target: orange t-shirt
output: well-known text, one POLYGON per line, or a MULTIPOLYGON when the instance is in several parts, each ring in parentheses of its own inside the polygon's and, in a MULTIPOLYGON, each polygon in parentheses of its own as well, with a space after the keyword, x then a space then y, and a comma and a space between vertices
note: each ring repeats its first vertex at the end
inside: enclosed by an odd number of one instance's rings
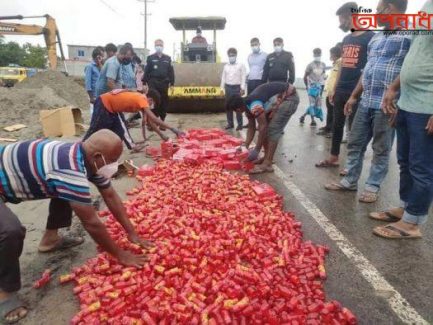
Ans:
POLYGON ((115 94, 110 92, 104 94, 100 96, 103 103, 105 107, 108 111, 112 113, 127 112, 132 113, 141 111, 150 107, 146 98, 143 94, 136 92, 130 92, 126 91, 115 94))

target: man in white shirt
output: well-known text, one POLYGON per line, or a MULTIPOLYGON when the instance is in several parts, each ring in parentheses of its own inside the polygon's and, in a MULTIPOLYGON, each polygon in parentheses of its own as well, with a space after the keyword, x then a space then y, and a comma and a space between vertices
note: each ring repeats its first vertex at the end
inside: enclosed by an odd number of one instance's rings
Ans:
POLYGON ((258 38, 254 38, 250 41, 252 52, 248 58, 249 72, 248 76, 247 89, 247 93, 250 94, 259 86, 263 83, 262 79, 264 66, 267 58, 267 54, 260 49, 260 42, 258 38))
MULTIPOLYGON (((227 53, 228 53, 229 63, 226 64, 223 70, 221 81, 221 88, 225 95, 227 103, 229 98, 234 95, 239 95, 239 93, 242 97, 245 93, 246 75, 246 68, 244 64, 236 62, 237 58, 237 50, 234 48, 230 48, 227 53)), ((234 121, 233 116, 234 110, 226 107, 227 115, 227 125, 224 129, 234 129, 234 121)), ((237 125, 236 131, 242 130, 243 126, 243 116, 241 112, 236 112, 237 125)))

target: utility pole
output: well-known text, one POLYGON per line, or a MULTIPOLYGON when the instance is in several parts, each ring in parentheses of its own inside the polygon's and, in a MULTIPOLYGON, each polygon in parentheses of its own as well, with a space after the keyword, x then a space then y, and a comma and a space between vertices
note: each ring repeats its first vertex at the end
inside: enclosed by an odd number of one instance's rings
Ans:
POLYGON ((151 16, 151 13, 148 13, 148 3, 153 3, 156 1, 152 0, 138 0, 136 1, 143 2, 144 6, 144 12, 143 12, 140 14, 144 16, 144 47, 146 51, 147 49, 147 41, 148 27, 147 29, 148 16, 151 16))

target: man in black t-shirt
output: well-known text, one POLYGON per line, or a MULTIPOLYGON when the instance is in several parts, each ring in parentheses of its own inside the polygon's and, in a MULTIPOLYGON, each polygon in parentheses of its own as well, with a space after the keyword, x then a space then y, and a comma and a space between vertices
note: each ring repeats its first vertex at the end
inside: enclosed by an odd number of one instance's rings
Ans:
MULTIPOLYGON (((374 33, 370 31, 354 31, 343 39, 342 48, 342 64, 338 74, 334 92, 334 96, 330 96, 330 100, 334 105, 334 118, 332 142, 330 157, 316 164, 316 167, 339 167, 339 162, 340 146, 342 141, 346 117, 344 111, 345 105, 358 82, 367 61, 367 51, 368 45, 374 33)), ((352 18, 352 13, 359 8, 355 2, 349 2, 340 7, 336 13, 340 21, 340 28, 345 32, 353 30, 354 26, 352 18)), ((356 111, 356 106, 349 116, 349 129, 356 111)))

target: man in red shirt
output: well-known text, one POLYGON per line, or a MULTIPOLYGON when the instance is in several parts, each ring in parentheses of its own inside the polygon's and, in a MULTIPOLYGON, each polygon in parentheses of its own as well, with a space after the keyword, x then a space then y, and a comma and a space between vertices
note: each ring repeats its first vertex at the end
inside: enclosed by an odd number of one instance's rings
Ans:
POLYGON ((196 31, 196 36, 192 39, 192 43, 195 44, 208 44, 206 38, 202 36, 202 32, 201 27, 198 27, 196 31))
MULTIPOLYGON (((102 129, 109 129, 118 135, 125 143, 128 149, 132 149, 137 152, 144 148, 143 142, 139 144, 134 143, 125 124, 125 119, 123 113, 140 113, 142 116, 142 132, 144 141, 146 140, 145 127, 147 122, 152 126, 154 125, 159 126, 152 128, 159 131, 158 127, 162 127, 171 130, 177 136, 181 136, 182 132, 175 128, 171 127, 163 121, 159 119, 152 113, 151 109, 154 102, 156 102, 155 98, 149 90, 148 97, 142 93, 116 89, 100 96, 95 100, 94 110, 89 129, 84 137, 84 141, 94 133, 102 129)), ((164 141, 169 138, 160 132, 158 133, 164 141)))

